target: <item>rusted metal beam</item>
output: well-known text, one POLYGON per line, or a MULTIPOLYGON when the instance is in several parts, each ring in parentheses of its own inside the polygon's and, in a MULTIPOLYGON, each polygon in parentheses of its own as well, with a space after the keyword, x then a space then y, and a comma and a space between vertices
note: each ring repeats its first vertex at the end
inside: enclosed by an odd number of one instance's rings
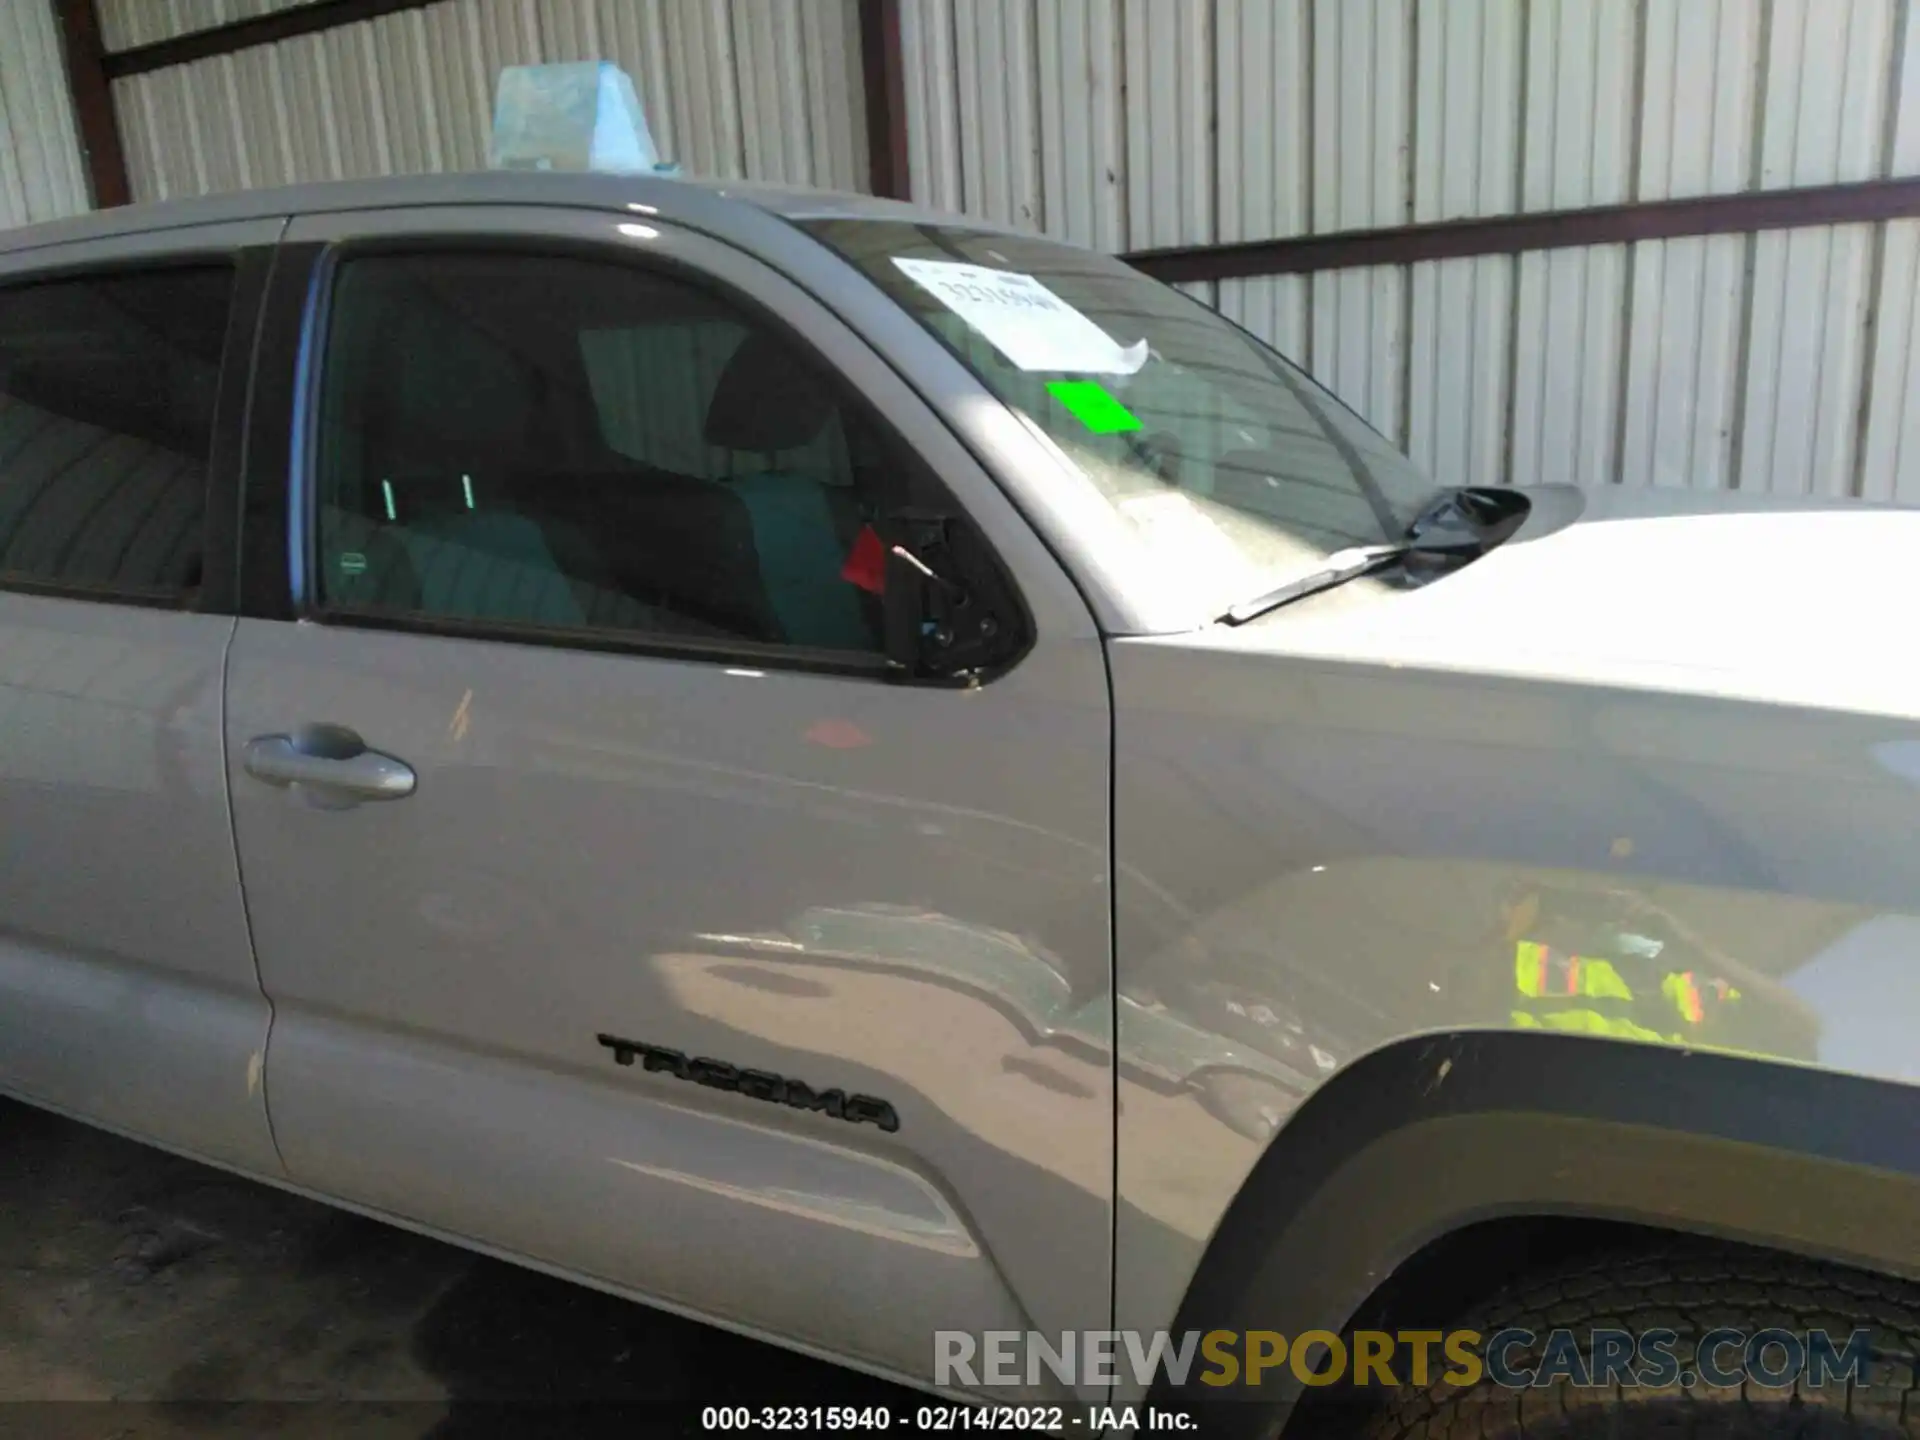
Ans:
POLYGON ((1123 257, 1147 274, 1174 283, 1257 277, 1646 241, 1744 233, 1834 224, 1865 223, 1920 216, 1920 177, 1567 210, 1278 239, 1134 251, 1123 257))
POLYGON ((132 196, 122 141, 104 62, 105 56, 94 0, 55 0, 55 12, 60 28, 66 79, 87 168, 92 205, 102 208, 127 204, 132 196))
POLYGON ((910 198, 907 119, 899 0, 860 0, 858 13, 865 101, 871 192, 877 196, 905 200, 910 198))
POLYGON ((307 4, 247 19, 221 24, 163 40, 106 54, 103 63, 107 78, 117 79, 308 35, 433 4, 438 0, 315 0, 307 4))

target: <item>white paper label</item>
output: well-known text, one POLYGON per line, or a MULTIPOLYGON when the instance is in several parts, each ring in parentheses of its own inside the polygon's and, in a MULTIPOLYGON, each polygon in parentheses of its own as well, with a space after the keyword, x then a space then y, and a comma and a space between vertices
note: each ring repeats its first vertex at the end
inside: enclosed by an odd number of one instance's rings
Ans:
POLYGON ((895 257, 893 263, 910 279, 960 317, 1022 371, 1127 374, 1137 373, 1149 356, 1145 339, 1123 348, 1090 319, 1068 305, 1033 276, 964 263, 895 257))

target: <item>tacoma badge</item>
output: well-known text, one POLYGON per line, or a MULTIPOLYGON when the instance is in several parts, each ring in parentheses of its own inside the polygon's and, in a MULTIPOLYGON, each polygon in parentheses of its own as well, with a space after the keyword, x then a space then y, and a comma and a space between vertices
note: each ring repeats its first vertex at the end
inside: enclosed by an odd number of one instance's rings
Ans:
POLYGON ((686 1056, 683 1052, 601 1033, 597 1043, 611 1050, 617 1065, 632 1066, 638 1057, 647 1072, 669 1072, 677 1078, 780 1105, 823 1113, 851 1123, 871 1123, 889 1134, 900 1129, 897 1113, 890 1103, 869 1095, 847 1095, 840 1089, 817 1091, 803 1082, 761 1070, 738 1067, 716 1059, 686 1056))

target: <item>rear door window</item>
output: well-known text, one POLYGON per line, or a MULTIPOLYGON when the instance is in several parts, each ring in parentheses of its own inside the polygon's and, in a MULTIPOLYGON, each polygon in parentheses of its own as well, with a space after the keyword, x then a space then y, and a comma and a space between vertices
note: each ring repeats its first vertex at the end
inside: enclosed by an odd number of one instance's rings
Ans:
POLYGON ((873 654, 883 647, 877 587, 857 563, 864 531, 908 469, 855 403, 779 332, 710 291, 649 269, 576 257, 506 252, 373 253, 343 261, 334 282, 316 461, 318 599, 329 613, 446 621, 501 630, 594 631, 873 654))
POLYGON ((201 584, 208 461, 233 272, 225 265, 184 267, 49 280, 0 289, 0 585, 97 597, 190 602, 201 584))

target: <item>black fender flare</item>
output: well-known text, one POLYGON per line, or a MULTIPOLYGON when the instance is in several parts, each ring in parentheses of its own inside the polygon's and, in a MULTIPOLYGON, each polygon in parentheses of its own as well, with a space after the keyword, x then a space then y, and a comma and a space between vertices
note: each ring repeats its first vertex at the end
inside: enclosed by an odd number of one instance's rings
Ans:
MULTIPOLYGON (((1516 1216, 1561 1216, 1623 1221, 1759 1245, 1920 1280, 1920 1087, 1787 1063, 1594 1037, 1526 1032, 1462 1032, 1397 1041, 1352 1063, 1307 1100, 1270 1143, 1220 1223, 1179 1309, 1173 1330, 1341 1331, 1382 1281, 1430 1242, 1476 1222, 1516 1216)), ((1181 1391, 1157 1386, 1152 1401, 1176 1406, 1219 1397, 1191 1380, 1181 1391)), ((1290 1373, 1274 1372, 1261 1387, 1264 1399, 1285 1403, 1301 1393, 1290 1373)))

